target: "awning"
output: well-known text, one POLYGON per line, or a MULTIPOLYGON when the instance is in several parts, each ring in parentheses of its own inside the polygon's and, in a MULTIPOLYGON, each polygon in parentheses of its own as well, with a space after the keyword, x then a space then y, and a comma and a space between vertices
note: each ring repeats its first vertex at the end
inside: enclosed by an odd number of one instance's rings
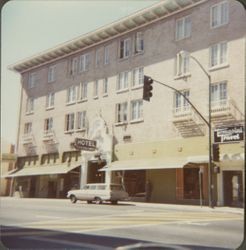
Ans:
POLYGON ((8 178, 13 177, 29 176, 42 175, 65 174, 79 166, 78 164, 69 165, 65 164, 57 164, 57 165, 43 166, 27 167, 23 168, 20 170, 12 174, 9 174, 2 177, 8 178))

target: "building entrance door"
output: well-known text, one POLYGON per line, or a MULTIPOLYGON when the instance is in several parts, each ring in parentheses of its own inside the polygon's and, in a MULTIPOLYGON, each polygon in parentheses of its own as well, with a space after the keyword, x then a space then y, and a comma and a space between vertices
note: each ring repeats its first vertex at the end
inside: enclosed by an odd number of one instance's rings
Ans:
POLYGON ((223 171, 223 181, 224 201, 224 205, 227 206, 242 207, 243 201, 243 196, 242 177, 242 171, 223 171))

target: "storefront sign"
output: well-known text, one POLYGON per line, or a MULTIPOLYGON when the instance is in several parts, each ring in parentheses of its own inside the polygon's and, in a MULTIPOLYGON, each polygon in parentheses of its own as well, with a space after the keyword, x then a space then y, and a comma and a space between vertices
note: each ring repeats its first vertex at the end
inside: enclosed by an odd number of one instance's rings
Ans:
POLYGON ((221 128, 215 129, 214 134, 214 142, 217 143, 225 143, 242 141, 244 138, 244 130, 243 126, 239 125, 237 126, 233 126, 221 128))
POLYGON ((75 138, 75 143, 74 141, 73 145, 77 150, 94 151, 96 148, 96 141, 92 140, 90 140, 82 138, 75 138))

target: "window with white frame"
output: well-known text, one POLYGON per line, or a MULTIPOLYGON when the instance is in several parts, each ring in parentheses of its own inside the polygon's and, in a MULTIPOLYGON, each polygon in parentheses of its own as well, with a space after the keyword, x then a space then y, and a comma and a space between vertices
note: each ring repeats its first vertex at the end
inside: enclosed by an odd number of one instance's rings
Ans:
POLYGON ((36 72, 31 72, 33 73, 29 73, 28 80, 28 87, 29 89, 34 87, 36 83, 37 77, 37 76, 36 72))
POLYGON ((105 65, 109 64, 110 60, 110 46, 108 45, 104 47, 104 63, 105 65))
POLYGON ((178 53, 176 57, 176 76, 182 76, 187 74, 188 72, 189 74, 189 55, 184 53, 178 53))
POLYGON ((45 118, 44 125, 44 133, 46 134, 52 132, 53 128, 53 118, 51 117, 46 119, 45 118))
POLYGON ((82 100, 86 100, 87 99, 88 89, 88 83, 86 82, 82 82, 84 83, 80 83, 80 92, 79 99, 82 100))
POLYGON ((213 84, 211 86, 211 103, 212 107, 225 106, 227 103, 228 96, 227 95, 227 83, 224 81, 219 83, 213 84))
POLYGON ((73 131, 74 129, 74 113, 68 113, 70 114, 66 114, 65 119, 65 130, 66 132, 73 131))
POLYGON ((108 93, 108 78, 104 78, 103 81, 103 96, 107 95, 108 93))
POLYGON ((176 21, 176 40, 180 40, 191 36, 191 18, 190 16, 186 16, 186 17, 181 18, 176 21))
POLYGON ((130 38, 126 38, 128 39, 121 40, 120 43, 120 58, 125 58, 129 57, 130 53, 130 38))
POLYGON ((80 111, 82 112, 77 112, 77 130, 81 130, 86 128, 86 111, 80 111))
POLYGON ((79 67, 79 71, 82 72, 87 71, 89 68, 89 53, 85 53, 87 54, 84 54, 80 56, 79 67))
POLYGON ((179 93, 175 92, 174 95, 174 112, 175 114, 184 112, 190 110, 190 105, 188 101, 187 100, 188 98, 189 100, 190 92, 189 90, 182 90, 184 91, 180 91, 183 95, 185 95, 183 96, 179 93), (183 97, 185 96, 187 99, 185 99, 185 98, 183 97))
POLYGON ((26 106, 26 114, 28 114, 33 113, 34 109, 34 98, 31 97, 27 99, 26 106))
POLYGON ((210 67, 213 67, 225 64, 227 63, 227 42, 222 42, 211 46, 209 50, 210 54, 210 67))
POLYGON ((74 86, 72 86, 68 88, 67 91, 67 104, 74 103, 76 100, 76 87, 74 86))
POLYGON ((48 70, 48 83, 55 81, 55 65, 53 65, 49 67, 48 70))
POLYGON ((99 54, 100 52, 98 48, 95 53, 95 63, 96 67, 98 67, 100 63, 100 55, 99 54))
POLYGON ((116 123, 128 122, 127 121, 127 111, 128 113, 127 106, 128 108, 127 102, 122 102, 124 103, 120 103, 116 104, 116 123))
POLYGON ((72 64, 71 67, 71 74, 74 75, 77 73, 78 65, 78 59, 76 56, 74 59, 73 57, 71 64, 72 64))
POLYGON ((53 108, 54 106, 55 93, 52 92, 50 93, 46 96, 46 109, 53 108))
POLYGON ((117 91, 124 90, 126 90, 128 88, 129 78, 129 72, 121 72, 120 74, 119 72, 117 86, 117 91))
POLYGON ((228 1, 224 1, 222 2, 221 2, 212 6, 211 5, 210 12, 210 19, 211 17, 210 24, 213 29, 214 28, 219 27, 228 23, 229 19, 229 10, 228 1))
POLYGON ((143 51, 144 49, 144 41, 143 32, 138 32, 135 34, 134 49, 135 53, 139 53, 143 51))
POLYGON ((144 77, 144 71, 143 67, 139 67, 141 68, 137 68, 133 70, 133 78, 132 85, 133 89, 135 87, 141 86, 143 85, 144 77))
POLYGON ((94 83, 94 97, 98 97, 99 81, 100 80, 96 80, 94 83))
POLYGON ((30 122, 26 123, 24 125, 24 135, 30 135, 32 132, 32 123, 30 122))
POLYGON ((135 100, 131 101, 131 121, 142 120, 143 118, 143 101, 142 99, 140 100, 135 100))

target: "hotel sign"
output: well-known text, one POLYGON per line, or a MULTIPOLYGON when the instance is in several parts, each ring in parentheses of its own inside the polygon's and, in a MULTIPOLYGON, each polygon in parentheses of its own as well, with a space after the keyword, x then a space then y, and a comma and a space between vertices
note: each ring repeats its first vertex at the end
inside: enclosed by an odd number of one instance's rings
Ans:
POLYGON ((220 128, 215 129, 214 132, 214 143, 223 143, 238 142, 244 140, 244 127, 241 125, 237 125, 239 126, 232 126, 220 128))
POLYGON ((90 140, 82 138, 75 138, 75 139, 74 143, 72 143, 74 147, 78 150, 92 151, 96 150, 96 144, 97 144, 95 140, 90 140))

